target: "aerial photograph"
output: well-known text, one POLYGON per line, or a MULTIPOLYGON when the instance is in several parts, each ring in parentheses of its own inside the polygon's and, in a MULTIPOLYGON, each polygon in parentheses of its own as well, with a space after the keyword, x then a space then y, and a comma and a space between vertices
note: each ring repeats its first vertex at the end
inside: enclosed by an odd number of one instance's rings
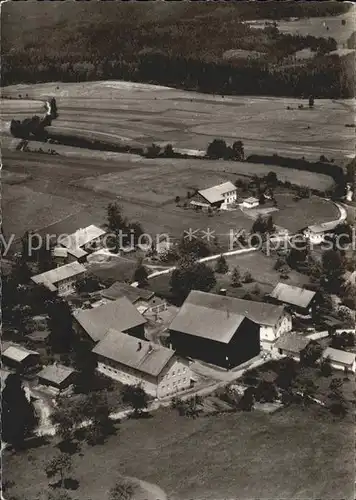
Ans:
POLYGON ((354 500, 356 480, 355 449, 356 383, 356 200, 355 116, 356 6, 352 2, 275 0, 267 1, 75 1, 10 0, 1 3, 1 78, 0 111, 1 176, 1 492, 3 500, 354 500))

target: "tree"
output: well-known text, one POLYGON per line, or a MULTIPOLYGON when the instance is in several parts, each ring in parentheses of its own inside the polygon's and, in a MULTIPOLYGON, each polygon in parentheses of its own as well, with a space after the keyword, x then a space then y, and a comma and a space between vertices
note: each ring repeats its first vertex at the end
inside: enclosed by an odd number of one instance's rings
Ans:
POLYGON ((216 280, 213 269, 203 263, 195 262, 189 259, 187 260, 181 260, 178 264, 177 268, 173 271, 170 282, 172 291, 177 298, 184 300, 193 289, 208 292, 216 285, 216 280))
POLYGON ((238 266, 234 267, 232 274, 231 283, 231 285, 234 287, 240 287, 241 285, 241 276, 238 266))
POLYGON ((88 420, 91 420, 91 424, 87 429, 87 439, 89 443, 93 445, 104 441, 106 436, 112 431, 113 427, 110 418, 110 413, 111 409, 105 392, 97 393, 99 392, 92 392, 87 398, 84 404, 83 412, 88 420))
POLYGON ((180 416, 186 416, 195 419, 201 414, 202 410, 201 406, 202 402, 200 396, 196 395, 184 401, 181 398, 177 397, 172 398, 171 407, 177 410, 180 416))
POLYGON ((329 387, 331 391, 336 392, 340 390, 341 388, 343 383, 341 378, 333 378, 330 383, 329 387))
POLYGON ((222 255, 221 254, 217 261, 215 267, 215 272, 219 273, 220 274, 225 274, 228 272, 229 268, 229 267, 226 260, 226 258, 222 255))
POLYGON ((20 379, 19 375, 15 374, 11 374, 6 378, 5 386, 2 392, 2 410, 1 414, 2 436, 3 441, 12 444, 16 449, 22 446, 26 437, 30 436, 37 424, 38 420, 32 403, 27 398, 20 379))
POLYGON ((304 405, 310 403, 311 398, 313 398, 316 392, 317 388, 316 384, 310 379, 306 379, 300 382, 300 389, 302 393, 303 401, 304 405))
POLYGON ((260 215, 259 215, 252 225, 252 233, 265 234, 267 231, 267 224, 265 219, 260 215))
POLYGON ((233 144, 232 148, 232 152, 233 158, 234 159, 238 161, 243 161, 245 156, 243 141, 235 141, 233 144))
POLYGON ((178 204, 179 204, 180 200, 180 196, 176 196, 175 199, 175 203, 178 204))
POLYGON ((332 373, 332 368, 331 364, 330 357, 326 357, 325 359, 324 357, 320 363, 320 368, 321 374, 325 377, 327 377, 331 375, 332 373))
POLYGON ((221 139, 215 139, 210 143, 209 144, 207 150, 207 156, 212 159, 217 159, 224 158, 226 155, 227 150, 227 146, 225 141, 221 139))
POLYGON ((139 265, 136 269, 134 273, 133 279, 139 283, 139 285, 143 285, 147 284, 148 273, 146 267, 142 265, 139 265))
POLYGON ((83 421, 85 417, 83 408, 85 401, 84 397, 71 400, 66 397, 59 397, 57 400, 56 405, 50 417, 52 424, 56 426, 57 434, 66 442, 70 442, 74 439, 74 434, 78 427, 83 421))
POLYGON ((181 256, 185 256, 189 255, 196 259, 203 258, 209 256, 211 252, 207 242, 200 238, 193 238, 191 239, 183 236, 180 241, 178 246, 178 250, 181 256))
POLYGON ((49 461, 45 467, 45 471, 48 478, 54 477, 60 475, 60 487, 62 487, 64 482, 65 476, 69 474, 72 470, 73 466, 72 461, 70 455, 63 453, 61 453, 49 461))
POLYGON ((275 231, 275 227, 274 225, 272 216, 269 216, 266 221, 266 232, 271 233, 275 231))
POLYGON ((343 276, 345 271, 344 266, 344 259, 339 250, 330 249, 325 251, 322 255, 322 281, 329 290, 334 293, 338 293, 341 285, 343 282, 343 276))
POLYGON ((97 362, 96 355, 92 351, 92 345, 89 340, 79 339, 74 342, 73 346, 74 360, 73 358, 74 366, 78 373, 76 377, 75 386, 76 392, 83 393, 87 393, 93 389, 96 378, 96 372, 97 362))
POLYGON ((288 357, 281 360, 279 366, 279 371, 278 375, 276 379, 276 385, 282 389, 286 390, 290 388, 297 375, 298 371, 298 366, 294 359, 288 357))
POLYGON ((120 230, 123 231, 127 230, 128 224, 127 219, 123 217, 122 212, 122 208, 118 205, 119 204, 115 202, 109 204, 107 208, 107 222, 106 226, 111 233, 119 234, 120 230))
POLYGON ((264 402, 273 402, 277 399, 278 395, 278 393, 276 387, 274 383, 262 380, 258 385, 255 391, 255 397, 257 401, 264 402))
POLYGON ((249 284, 247 283, 252 283, 254 280, 252 274, 248 271, 246 271, 243 277, 243 282, 249 284))
POLYGON ((133 386, 129 385, 125 385, 122 392, 122 399, 123 403, 129 404, 133 409, 136 417, 141 415, 143 410, 148 407, 148 395, 140 385, 135 385, 133 386))
POLYGON ((69 303, 59 297, 55 297, 46 304, 46 311, 49 317, 48 322, 48 326, 50 331, 49 342, 54 352, 63 353, 68 353, 71 349, 74 339, 74 334, 72 324, 72 315, 69 303))
POLYGON ((276 173, 272 171, 271 171, 266 175, 265 180, 268 186, 273 187, 275 187, 276 186, 278 182, 278 178, 276 173))
POLYGON ((309 343, 300 353, 300 362, 302 366, 315 366, 316 362, 320 357, 322 353, 322 349, 319 343, 313 340, 309 342, 309 343))
POLYGON ((314 106, 314 97, 315 96, 311 95, 309 97, 309 108, 313 108, 314 106))
POLYGON ((154 143, 152 143, 151 146, 148 146, 146 152, 147 159, 148 158, 156 158, 160 155, 161 149, 161 147, 154 143))
POLYGON ((240 410, 245 411, 251 411, 254 405, 254 389, 251 387, 247 387, 249 388, 246 388, 239 402, 238 407, 240 410))
POLYGON ((116 482, 115 486, 110 490, 109 496, 109 500, 131 500, 133 497, 136 489, 136 485, 131 481, 124 478, 119 478, 116 482))
POLYGON ((163 156, 170 158, 173 158, 174 156, 174 151, 172 145, 173 144, 167 144, 164 148, 163 156))

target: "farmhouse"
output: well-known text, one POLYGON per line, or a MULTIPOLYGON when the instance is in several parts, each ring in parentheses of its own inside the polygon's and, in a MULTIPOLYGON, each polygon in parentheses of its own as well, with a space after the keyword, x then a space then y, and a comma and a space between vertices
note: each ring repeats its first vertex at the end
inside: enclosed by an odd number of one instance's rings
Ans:
POLYGON ((260 326, 260 339, 261 349, 271 351, 273 348, 274 342, 282 335, 292 329, 292 320, 291 316, 284 307, 267 303, 253 301, 234 298, 233 301, 235 311, 241 314, 260 326))
POLYGON ((190 387, 191 374, 188 361, 178 357, 173 350, 143 340, 139 340, 117 330, 109 329, 103 339, 94 347, 93 352, 98 356, 98 371, 122 383, 132 385, 140 384, 147 393, 155 397, 160 398, 182 391, 190 387))
POLYGON ((79 229, 73 234, 64 236, 57 241, 68 250, 68 259, 71 261, 77 260, 81 262, 85 261, 88 254, 97 250, 102 246, 103 240, 107 232, 93 224, 84 228, 79 229))
POLYGON ((259 354, 260 348, 259 325, 241 313, 241 304, 236 305, 234 298, 197 291, 192 291, 189 295, 169 327, 171 344, 178 353, 228 368, 236 366, 259 354))
POLYGON ((38 374, 38 383, 44 385, 49 386, 57 390, 62 390, 67 388, 74 383, 76 374, 75 370, 69 367, 56 363, 43 368, 38 374))
POLYGON ((235 185, 231 182, 227 182, 207 189, 200 190, 191 198, 190 205, 199 209, 218 208, 223 209, 227 208, 236 202, 237 198, 237 189, 235 185))
POLYGON ((51 291, 57 292, 61 296, 69 294, 74 292, 74 288, 76 281, 83 277, 86 272, 86 268, 80 263, 75 261, 32 277, 31 279, 35 284, 43 285, 51 291))
POLYGON ((13 344, 6 347, 3 346, 2 356, 2 360, 4 364, 11 368, 15 369, 18 373, 24 373, 39 366, 40 358, 39 353, 35 351, 30 350, 20 345, 13 344))
POLYGON ((356 369, 355 353, 348 352, 341 350, 328 347, 323 351, 322 358, 324 359, 328 358, 332 367, 339 370, 344 370, 346 367, 349 372, 355 373, 356 369))
POLYGON ((253 197, 250 197, 246 199, 239 205, 243 208, 245 208, 250 209, 255 208, 259 205, 259 201, 257 198, 253 197))
POLYGON ((272 302, 281 304, 285 304, 288 309, 301 315, 305 316, 309 316, 313 314, 317 308, 318 304, 318 296, 317 292, 294 286, 288 285, 284 283, 278 283, 277 285, 269 296, 272 302))
POLYGON ((76 313, 73 317, 73 327, 78 334, 82 336, 88 337, 95 343, 103 339, 109 329, 114 329, 142 339, 144 339, 144 326, 147 321, 143 317, 126 297, 122 297, 116 300, 92 309, 82 310, 76 313))
POLYGON ((296 333, 290 333, 280 337, 276 342, 273 349, 275 352, 281 355, 290 357, 300 362, 300 354, 306 347, 310 342, 310 338, 308 338, 296 333))
POLYGON ((335 229, 339 223, 338 221, 331 221, 333 222, 320 223, 322 224, 308 226, 303 232, 304 236, 309 240, 309 242, 315 245, 321 244, 324 241, 326 234, 331 234, 335 229))

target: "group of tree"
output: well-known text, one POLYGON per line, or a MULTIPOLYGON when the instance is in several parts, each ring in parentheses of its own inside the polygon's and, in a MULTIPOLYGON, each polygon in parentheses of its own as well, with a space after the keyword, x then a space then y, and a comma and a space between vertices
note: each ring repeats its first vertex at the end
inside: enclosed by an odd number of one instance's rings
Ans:
POLYGON ((127 404, 133 409, 135 417, 140 417, 143 411, 147 409, 149 400, 148 395, 145 391, 141 385, 124 385, 122 392, 122 399, 123 403, 127 404))
POLYGON ((274 225, 272 216, 267 216, 269 217, 265 218, 260 215, 259 215, 252 225, 252 233, 256 234, 265 235, 273 233, 275 231, 275 227, 274 225))
POLYGON ((228 146, 224 139, 215 139, 208 145, 207 149, 206 156, 211 159, 219 159, 230 160, 243 161, 245 157, 244 146, 242 141, 240 140, 233 142, 232 146, 228 146))
POLYGON ((216 285, 216 279, 212 268, 203 263, 200 263, 188 256, 180 259, 175 270, 173 272, 170 281, 171 290, 174 295, 179 301, 183 302, 189 294, 191 290, 198 290, 208 292, 216 285))
POLYGON ((202 397, 196 395, 184 400, 180 397, 176 397, 172 398, 171 405, 172 408, 177 410, 180 416, 184 416, 195 419, 195 418, 199 417, 203 410, 202 407, 202 397))
POLYGON ((39 116, 36 115, 31 118, 26 118, 22 121, 14 119, 11 120, 10 127, 10 131, 13 136, 18 138, 27 139, 38 140, 42 141, 47 139, 48 134, 45 127, 51 124, 51 120, 49 116, 41 119, 39 116))

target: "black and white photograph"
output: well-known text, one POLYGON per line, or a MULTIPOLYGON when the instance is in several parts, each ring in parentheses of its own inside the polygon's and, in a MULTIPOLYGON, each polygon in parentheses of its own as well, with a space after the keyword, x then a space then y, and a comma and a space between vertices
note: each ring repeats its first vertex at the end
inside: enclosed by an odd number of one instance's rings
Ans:
POLYGON ((356 334, 356 203, 355 114, 356 6, 353 2, 276 0, 238 1, 3 0, 0 5, 1 96, 0 100, 1 192, 1 495, 6 500, 355 500, 356 334))

